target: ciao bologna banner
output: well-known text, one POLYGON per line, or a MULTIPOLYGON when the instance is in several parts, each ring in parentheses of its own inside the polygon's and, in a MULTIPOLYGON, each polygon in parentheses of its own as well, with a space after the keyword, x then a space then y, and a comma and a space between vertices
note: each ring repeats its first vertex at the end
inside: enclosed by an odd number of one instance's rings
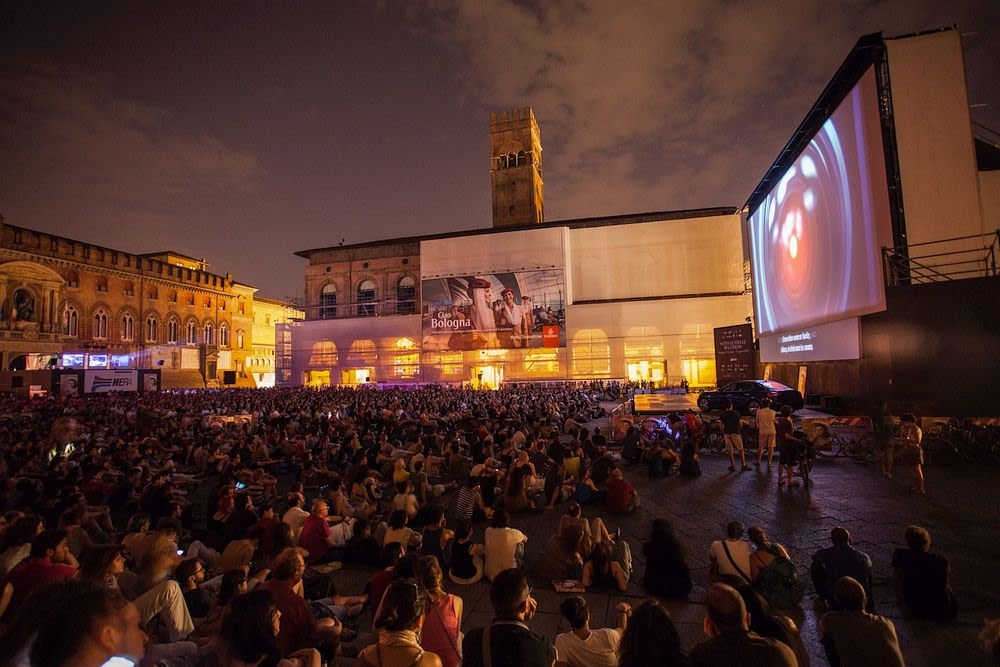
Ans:
POLYGON ((138 370, 97 370, 85 372, 84 381, 84 393, 136 392, 138 388, 138 370))
POLYGON ((565 284, 562 270, 529 271, 426 279, 422 280, 422 322, 423 350, 458 350, 562 347, 566 346, 565 311, 565 284))

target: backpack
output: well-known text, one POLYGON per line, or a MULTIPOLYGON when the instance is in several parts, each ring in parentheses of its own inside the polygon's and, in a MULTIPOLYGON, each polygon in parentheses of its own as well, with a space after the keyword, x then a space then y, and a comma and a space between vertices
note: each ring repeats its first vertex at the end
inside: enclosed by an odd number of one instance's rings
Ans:
POLYGON ((753 586, 768 602, 771 606, 780 609, 791 609, 797 607, 803 598, 805 591, 805 585, 797 575, 794 563, 787 558, 777 553, 769 552, 775 559, 767 566, 761 569, 757 579, 753 582, 753 586))

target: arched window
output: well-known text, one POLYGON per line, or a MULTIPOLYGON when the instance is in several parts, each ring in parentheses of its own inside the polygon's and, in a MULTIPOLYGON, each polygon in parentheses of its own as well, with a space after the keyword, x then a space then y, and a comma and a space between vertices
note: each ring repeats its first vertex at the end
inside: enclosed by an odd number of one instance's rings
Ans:
POLYGON ((134 317, 129 313, 124 313, 121 319, 120 337, 124 341, 130 341, 134 340, 134 317))
POLYGON ((243 298, 241 297, 238 302, 238 314, 243 315, 245 314, 245 302, 243 298))
POLYGON ((79 333, 79 314, 74 305, 67 305, 63 314, 63 324, 62 331, 64 335, 72 337, 77 337, 79 333))
POLYGON ((516 161, 517 166, 521 166, 527 164, 525 151, 522 150, 517 152, 516 161))
POLYGON ((79 287, 79 275, 74 271, 69 271, 66 275, 65 279, 68 287, 72 287, 74 288, 79 287))
POLYGON ((187 344, 192 345, 197 344, 196 333, 196 324, 193 320, 187 321, 186 334, 186 340, 187 344))
POLYGON ((371 316, 375 315, 375 297, 376 287, 375 282, 369 279, 362 282, 358 288, 358 316, 371 316))
POLYGON ((213 327, 211 323, 205 323, 203 331, 204 335, 204 343, 208 345, 214 345, 214 331, 213 327))
POLYGON ((229 302, 225 299, 220 299, 218 303, 219 305, 219 309, 224 312, 227 308, 227 304, 229 302))
POLYGON ((414 277, 409 276, 404 276, 397 282, 397 312, 403 314, 411 314, 416 312, 416 303, 415 299, 416 293, 414 277))
POLYGON ((179 337, 178 332, 178 322, 176 318, 171 317, 168 321, 167 326, 167 343, 177 343, 179 337))
POLYGON ((158 321, 156 316, 151 315, 146 318, 145 337, 146 342, 156 342, 158 335, 158 321))
POLYGON ((103 309, 100 309, 95 311, 93 321, 93 333, 92 338, 97 339, 107 339, 108 317, 106 313, 103 309))
POLYGON ((503 169, 508 167, 507 160, 507 156, 504 154, 500 154, 497 158, 497 169, 503 169))
POLYGON ((337 313, 336 304, 337 306, 337 294, 336 285, 331 283, 324 286, 321 291, 320 298, 320 306, 319 317, 322 319, 328 319, 336 317, 337 313))
POLYGON ((229 347, 229 327, 224 323, 220 324, 219 331, 219 347, 229 347))
POLYGON ((203 301, 203 307, 206 309, 211 309, 212 305, 211 304, 211 298, 207 296, 206 296, 203 301))
POLYGON ((236 335, 236 346, 239 350, 244 348, 244 334, 243 330, 237 330, 236 335))

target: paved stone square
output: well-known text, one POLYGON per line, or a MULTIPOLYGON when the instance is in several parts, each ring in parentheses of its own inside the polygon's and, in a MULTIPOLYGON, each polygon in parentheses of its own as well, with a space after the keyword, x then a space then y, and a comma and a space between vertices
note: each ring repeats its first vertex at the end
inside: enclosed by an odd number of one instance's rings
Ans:
MULTIPOLYGON (((702 458, 703 476, 694 480, 676 476, 650 481, 643 467, 626 467, 626 474, 639 491, 643 504, 631 517, 615 517, 594 506, 585 508, 586 517, 603 516, 612 531, 618 526, 631 546, 636 567, 627 594, 601 590, 586 593, 596 628, 614 620, 613 606, 622 599, 638 604, 645 596, 641 583, 644 567, 641 545, 654 517, 672 520, 686 547, 695 587, 689 602, 668 601, 666 605, 679 629, 685 651, 704 639, 702 628, 710 543, 724 534, 724 525, 732 519, 763 527, 774 540, 786 546, 807 583, 807 594, 796 617, 814 664, 826 664, 817 629, 818 620, 825 609, 812 590, 807 571, 813 551, 829 545, 829 530, 838 524, 849 528, 856 546, 869 554, 874 562, 876 609, 895 623, 907 665, 993 665, 977 639, 984 618, 1000 615, 1000 578, 990 572, 1000 561, 1000 533, 996 530, 998 505, 996 490, 1000 467, 959 463, 951 467, 926 469, 928 496, 920 497, 907 493, 911 481, 903 468, 897 468, 896 480, 885 480, 870 466, 844 458, 818 460, 812 475, 814 485, 810 490, 777 488, 775 471, 729 472, 727 457, 705 453, 702 458), (913 522, 930 530, 934 548, 949 557, 960 611, 957 623, 944 625, 907 618, 895 600, 890 563, 893 550, 903 545, 903 528, 913 522)), ((561 511, 514 514, 512 524, 529 535, 527 558, 532 565, 557 525, 561 511)), ((465 600, 464 630, 486 624, 492 618, 486 584, 459 587, 448 581, 445 587, 465 600)), ((552 639, 560 629, 558 605, 562 596, 551 590, 551 582, 536 579, 532 581, 540 612, 531 626, 552 639)), ((346 593, 360 592, 371 573, 345 569, 334 575, 338 588, 346 593)), ((367 615, 360 623, 361 630, 371 627, 367 615)), ((483 525, 477 526, 477 539, 482 540, 483 525)))

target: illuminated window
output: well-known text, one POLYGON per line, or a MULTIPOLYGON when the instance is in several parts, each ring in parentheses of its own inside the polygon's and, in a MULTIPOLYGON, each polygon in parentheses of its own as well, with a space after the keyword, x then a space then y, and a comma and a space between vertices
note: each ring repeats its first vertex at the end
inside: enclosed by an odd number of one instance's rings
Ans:
POLYGON ((337 365, 338 361, 338 355, 337 348, 334 342, 330 341, 318 341, 312 345, 308 366, 313 367, 331 367, 337 365))
POLYGON ((558 373, 560 367, 558 351, 554 350, 534 349, 526 353, 524 359, 523 364, 524 374, 529 375, 536 376, 540 374, 558 373))
POLYGON ((419 370, 420 356, 415 341, 409 338, 401 338, 396 340, 394 344, 393 373, 395 376, 403 378, 412 378, 419 375, 419 370))
POLYGON ((133 316, 129 313, 125 313, 122 317, 121 321, 120 336, 123 341, 130 341, 134 340, 134 321, 133 316))
POLYGON ((238 304, 238 314, 243 315, 245 314, 245 301, 241 298, 240 297, 238 304))
POLYGON ((107 315, 103 309, 99 309, 94 313, 93 322, 93 333, 92 338, 97 339, 107 339, 108 318, 107 315))
POLYGON ((361 362, 366 365, 374 365, 377 358, 376 346, 373 340, 367 339, 352 341, 348 355, 348 360, 356 362, 361 362))
POLYGON ((64 335, 71 337, 77 337, 79 332, 79 314, 76 308, 72 305, 67 305, 63 314, 63 326, 62 330, 64 335))
POLYGON ((610 347, 606 333, 600 329, 581 329, 573 336, 572 345, 572 376, 580 378, 610 378, 610 347))

